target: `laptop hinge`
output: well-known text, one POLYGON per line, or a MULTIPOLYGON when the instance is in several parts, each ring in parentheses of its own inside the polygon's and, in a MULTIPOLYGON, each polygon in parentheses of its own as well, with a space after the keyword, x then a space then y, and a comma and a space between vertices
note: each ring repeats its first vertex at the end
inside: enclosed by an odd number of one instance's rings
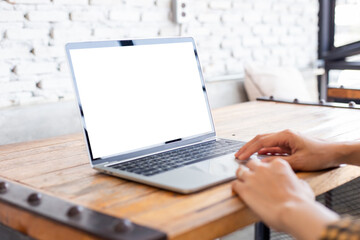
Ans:
POLYGON ((216 136, 212 136, 212 137, 207 138, 201 141, 202 142, 206 142, 214 140, 218 139, 217 138, 216 136))

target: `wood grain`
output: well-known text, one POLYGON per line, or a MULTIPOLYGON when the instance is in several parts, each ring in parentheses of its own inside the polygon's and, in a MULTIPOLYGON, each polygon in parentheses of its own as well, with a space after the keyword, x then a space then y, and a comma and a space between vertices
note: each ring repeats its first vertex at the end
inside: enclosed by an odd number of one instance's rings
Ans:
POLYGON ((353 89, 335 88, 328 88, 327 93, 328 98, 333 98, 350 99, 360 99, 360 90, 358 89, 353 89))
POLYGON ((9 226, 17 230, 25 235, 31 236, 39 240, 47 240, 51 239, 64 240, 74 239, 83 240, 99 240, 99 238, 69 227, 49 220, 34 214, 28 212, 0 202, 0 216, 1 222, 5 225, 9 226))
MULTIPOLYGON (((115 216, 128 218, 137 223, 161 230, 167 233, 170 239, 213 239, 232 232, 257 221, 256 216, 231 192, 230 183, 225 183, 195 194, 184 195, 162 190, 98 173, 90 167, 82 134, 76 134, 45 140, 0 146, 0 157, 1 177, 26 185, 48 194, 115 216)), ((288 129, 305 133, 311 136, 334 141, 349 141, 360 139, 360 129, 357 125, 360 121, 360 111, 353 109, 327 108, 268 102, 249 102, 213 110, 213 116, 218 136, 245 141, 249 140, 258 134, 278 131, 288 129)), ((4 204, 0 204, 0 221, 4 224, 26 233, 33 237, 41 239, 54 239, 54 232, 59 233, 64 229, 64 233, 68 239, 91 239, 91 237, 59 225, 10 207, 4 204)), ((307 173, 298 173, 299 177, 308 181, 317 195, 343 184, 355 178, 360 176, 360 168, 352 166, 345 166, 331 170, 307 173)))

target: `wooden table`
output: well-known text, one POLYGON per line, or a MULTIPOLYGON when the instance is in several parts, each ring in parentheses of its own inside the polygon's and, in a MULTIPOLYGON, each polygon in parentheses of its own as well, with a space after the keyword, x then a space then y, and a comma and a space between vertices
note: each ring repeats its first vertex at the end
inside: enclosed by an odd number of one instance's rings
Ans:
MULTIPOLYGON (((189 195, 182 195, 105 175, 91 169, 89 164, 82 134, 78 134, 38 141, 0 146, 0 162, 1 170, 0 177, 11 182, 16 182, 33 189, 113 216, 127 218, 136 223, 166 232, 169 239, 213 239, 227 234, 253 223, 258 220, 239 198, 234 195, 230 188, 230 183, 225 183, 201 192, 189 195)), ((218 136, 226 138, 248 141, 257 134, 290 129, 302 132, 314 137, 335 141, 360 140, 360 111, 355 109, 346 109, 267 102, 248 102, 218 109, 213 111, 213 115, 218 136)), ((38 239, 98 239, 93 236, 35 215, 7 204, 0 202, 0 222, 5 225, 38 239)), ((299 177, 305 179, 311 186, 317 195, 325 192, 360 176, 360 168, 353 166, 345 166, 334 170, 308 173, 298 173, 299 177)))

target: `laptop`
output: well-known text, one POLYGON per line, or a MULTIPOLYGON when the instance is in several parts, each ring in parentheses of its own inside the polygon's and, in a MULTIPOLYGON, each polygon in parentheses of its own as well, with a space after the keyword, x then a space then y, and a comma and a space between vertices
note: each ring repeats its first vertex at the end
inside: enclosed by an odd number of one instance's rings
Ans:
POLYGON ((235 172, 238 167, 234 154, 245 142, 217 138, 211 113, 196 46, 193 37, 167 38, 67 43, 66 49, 75 89, 83 130, 91 165, 96 170, 111 175, 164 189, 186 194, 198 191, 235 178, 235 172))

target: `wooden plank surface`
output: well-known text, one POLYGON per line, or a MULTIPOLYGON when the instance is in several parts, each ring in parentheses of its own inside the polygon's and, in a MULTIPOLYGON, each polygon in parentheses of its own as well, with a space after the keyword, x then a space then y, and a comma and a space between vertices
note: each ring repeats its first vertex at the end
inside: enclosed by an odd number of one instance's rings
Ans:
POLYGON ((355 89, 337 88, 328 88, 327 91, 327 97, 330 98, 350 99, 360 99, 360 91, 359 89, 355 89))
MULTIPOLYGON (((139 224, 158 229, 167 233, 170 239, 212 239, 227 234, 252 223, 257 220, 250 210, 233 194, 230 188, 230 183, 225 183, 195 194, 183 195, 131 182, 99 173, 91 169, 89 163, 82 135, 76 134, 52 139, 10 145, 0 146, 0 157, 1 177, 23 184, 42 192, 115 216, 128 218, 139 224)), ((353 109, 327 108, 268 102, 250 102, 226 107, 212 111, 218 136, 238 140, 247 141, 259 133, 266 133, 289 129, 305 133, 311 136, 336 141, 351 141, 360 139, 360 111, 353 109)), ((308 173, 298 173, 299 177, 307 180, 318 195, 360 176, 360 168, 352 166, 345 166, 334 170, 308 173)), ((44 239, 53 235, 52 227, 59 233, 62 226, 50 227, 55 223, 45 223, 37 219, 38 227, 33 224, 26 224, 20 216, 28 216, 11 209, 4 210, 5 206, 1 205, 0 222, 27 233, 35 238, 44 239)), ((80 233, 65 228, 66 236, 79 238, 80 233)), ((90 239, 85 234, 82 239, 90 239)))

